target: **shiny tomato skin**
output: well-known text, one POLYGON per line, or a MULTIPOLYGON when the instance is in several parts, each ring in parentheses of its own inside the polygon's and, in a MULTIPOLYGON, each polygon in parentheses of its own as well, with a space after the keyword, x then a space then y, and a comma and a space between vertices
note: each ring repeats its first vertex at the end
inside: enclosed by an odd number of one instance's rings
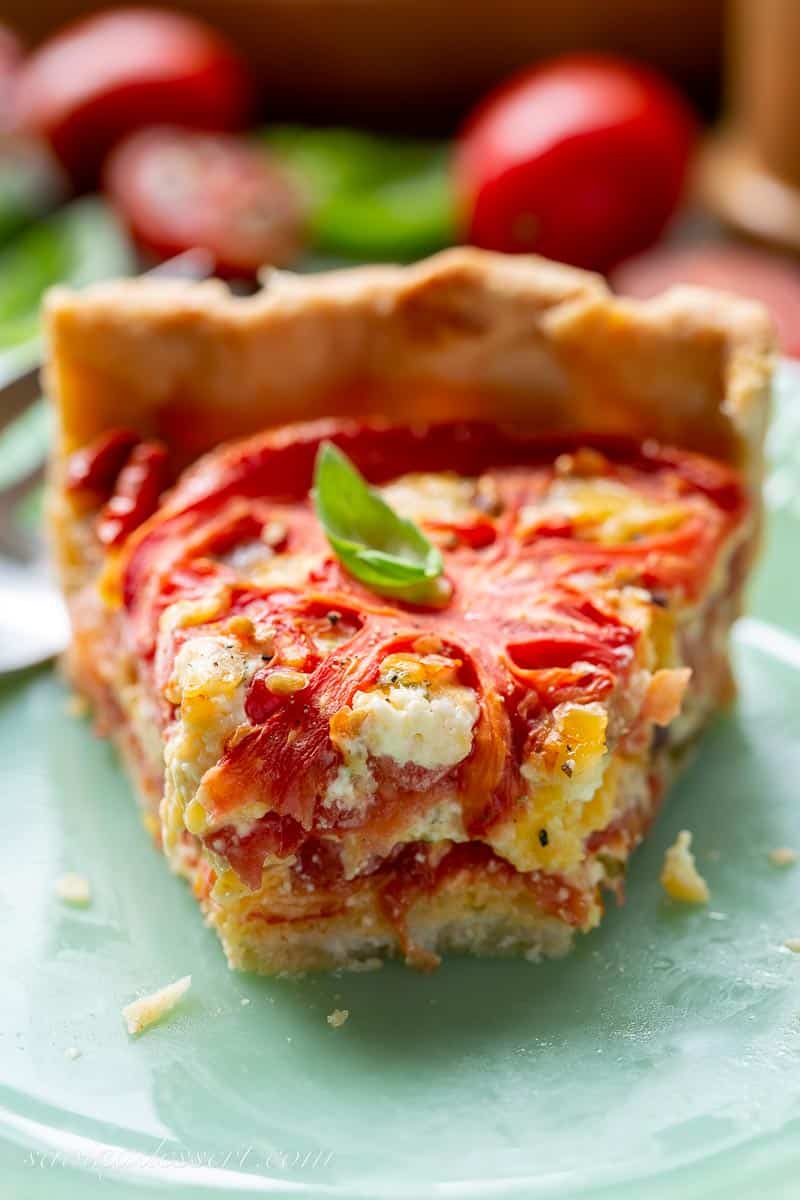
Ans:
POLYGON ((680 198, 696 133, 695 121, 686 103, 667 81, 645 68, 614 58, 596 55, 570 55, 520 73, 488 96, 469 119, 459 138, 455 164, 455 183, 465 234, 477 246, 507 252, 534 252, 578 266, 604 271, 651 244, 665 227, 680 198))
POLYGON ((126 133, 154 122, 170 122, 214 131, 240 128, 251 110, 252 82, 247 68, 225 39, 204 23, 186 15, 149 8, 121 8, 83 18, 53 35, 30 55, 20 71, 16 97, 16 122, 22 129, 45 137, 77 183, 93 183, 107 150, 126 133))
POLYGON ((141 247, 158 258, 168 258, 197 246, 209 250, 214 257, 216 273, 231 277, 250 277, 264 264, 285 265, 291 262, 301 247, 305 212, 303 204, 291 181, 271 163, 264 152, 234 135, 212 134, 178 128, 153 127, 130 135, 111 152, 103 174, 106 192, 141 247))

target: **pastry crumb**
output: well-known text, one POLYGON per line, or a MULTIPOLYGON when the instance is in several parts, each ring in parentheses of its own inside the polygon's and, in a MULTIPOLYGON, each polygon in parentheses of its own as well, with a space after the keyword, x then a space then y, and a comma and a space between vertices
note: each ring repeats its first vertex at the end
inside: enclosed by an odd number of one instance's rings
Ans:
POLYGON ((349 1019, 349 1010, 345 1009, 334 1009, 327 1017, 327 1023, 333 1028, 339 1028, 349 1019))
POLYGON ((64 1050, 65 1057, 71 1060, 75 1060, 81 1056, 81 1050, 74 1046, 70 1046, 64 1050))
POLYGON ((343 969, 349 973, 363 973, 381 969, 384 964, 383 960, 377 957, 372 957, 361 960, 357 960, 350 963, 343 969))
POLYGON ((72 693, 66 700, 64 708, 66 715, 77 719, 85 717, 89 714, 90 708, 88 700, 83 696, 77 693, 72 693))
POLYGON ((710 891, 706 882, 697 869, 694 856, 691 851, 692 834, 685 829, 679 832, 675 842, 666 852, 660 879, 664 889, 670 897, 682 903, 699 904, 707 903, 710 898, 710 891))
POLYGON ((172 1011, 191 986, 192 979, 191 975, 187 975, 146 996, 140 998, 123 1007, 122 1014, 129 1034, 138 1034, 172 1011))
POLYGON ((769 852, 769 858, 773 865, 780 867, 785 867, 793 864, 797 862, 799 855, 795 849, 788 847, 777 847, 769 852))
POLYGON ((55 882, 55 892, 59 899, 68 904, 75 905, 89 905, 91 898, 91 893, 89 881, 86 877, 76 873, 69 872, 62 875, 55 882))
POLYGON ((800 953, 800 937, 793 937, 785 940, 783 944, 785 948, 794 953, 800 953))

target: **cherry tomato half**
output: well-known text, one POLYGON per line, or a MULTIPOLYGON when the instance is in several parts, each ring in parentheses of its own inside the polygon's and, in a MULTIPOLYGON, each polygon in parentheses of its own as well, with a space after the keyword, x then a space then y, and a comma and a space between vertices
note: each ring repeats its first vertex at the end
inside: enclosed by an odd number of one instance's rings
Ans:
POLYGON ((110 154, 104 174, 107 193, 139 244, 158 257, 166 258, 193 247, 202 247, 214 254, 217 272, 231 276, 250 276, 264 263, 285 265, 295 257, 301 246, 305 212, 298 192, 281 169, 272 165, 265 152, 234 136, 208 134, 177 128, 152 128, 131 135, 110 154))
POLYGON ((455 171, 458 200, 468 239, 481 247, 510 252, 534 252, 579 266, 605 271, 622 259, 647 247, 657 237, 678 204, 695 135, 695 122, 685 102, 670 84, 648 69, 603 55, 565 56, 519 74, 488 96, 468 120, 459 139, 455 171))
POLYGON ((31 54, 20 70, 16 96, 16 119, 22 129, 45 137, 78 183, 93 182, 106 152, 124 134, 155 122, 174 123, 209 130, 239 129, 249 114, 252 85, 246 66, 223 37, 195 18, 156 9, 123 8, 91 16, 75 23, 52 36, 31 54))

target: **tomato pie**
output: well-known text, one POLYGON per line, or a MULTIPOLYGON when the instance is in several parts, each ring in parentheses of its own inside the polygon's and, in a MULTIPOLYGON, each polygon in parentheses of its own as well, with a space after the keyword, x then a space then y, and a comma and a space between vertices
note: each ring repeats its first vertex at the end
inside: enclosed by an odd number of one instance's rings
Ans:
POLYGON ((773 335, 758 305, 696 289, 676 289, 647 303, 613 299, 597 277, 540 260, 456 250, 408 268, 370 267, 307 278, 278 273, 253 298, 234 297, 220 284, 136 280, 50 295, 48 381, 60 424, 48 506, 73 632, 66 670, 124 756, 147 822, 173 869, 188 879, 232 966, 267 972, 371 964, 391 954, 429 968, 445 953, 556 955, 600 921, 606 896, 622 897, 627 859, 651 826, 674 772, 707 719, 733 693, 726 645, 759 537, 763 439, 768 407, 773 335))

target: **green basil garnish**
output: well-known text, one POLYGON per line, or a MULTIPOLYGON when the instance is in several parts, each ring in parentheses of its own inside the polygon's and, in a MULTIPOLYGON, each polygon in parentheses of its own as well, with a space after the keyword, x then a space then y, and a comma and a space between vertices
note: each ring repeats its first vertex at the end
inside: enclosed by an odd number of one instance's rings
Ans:
POLYGON ((441 555, 412 521, 400 517, 364 479, 349 458, 331 442, 323 442, 317 454, 313 495, 316 514, 335 553, 347 571, 372 591, 414 604, 440 606, 450 598, 450 587, 443 578, 443 563, 441 555))

